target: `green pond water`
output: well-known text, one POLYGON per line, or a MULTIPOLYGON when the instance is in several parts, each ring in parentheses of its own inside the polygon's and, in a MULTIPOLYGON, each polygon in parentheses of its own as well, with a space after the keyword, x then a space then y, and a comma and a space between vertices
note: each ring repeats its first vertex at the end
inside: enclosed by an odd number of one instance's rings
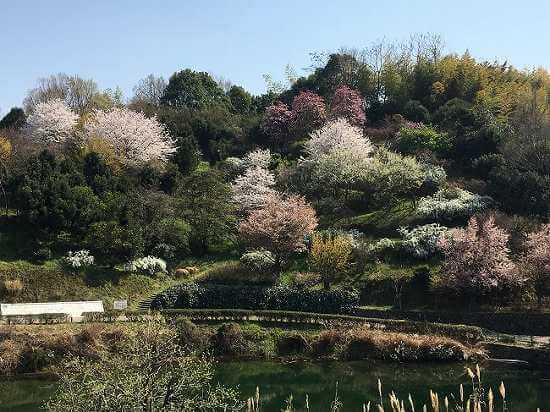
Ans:
MULTIPOLYGON (((377 377, 382 380, 385 391, 394 390, 400 398, 406 398, 410 392, 419 406, 428 400, 428 392, 430 388, 442 394, 458 393, 459 384, 469 385, 469 380, 462 365, 446 364, 403 364, 360 361, 362 362, 336 362, 283 364, 271 362, 232 362, 218 364, 216 379, 228 385, 238 385, 243 397, 253 396, 257 385, 260 389, 263 412, 279 412, 289 394, 293 395, 295 407, 300 411, 303 407, 305 395, 309 395, 311 411, 329 411, 327 406, 334 398, 336 385, 338 381, 338 397, 344 404, 344 411, 361 411, 362 402, 377 399, 377 377)), ((506 366, 491 364, 483 368, 482 377, 486 385, 496 389, 502 379, 506 383, 509 411, 536 411, 536 407, 540 407, 543 412, 550 409, 550 371, 535 371, 506 366)), ((54 382, 35 380, 0 381, 0 412, 39 411, 43 401, 49 397, 56 387, 54 382)))

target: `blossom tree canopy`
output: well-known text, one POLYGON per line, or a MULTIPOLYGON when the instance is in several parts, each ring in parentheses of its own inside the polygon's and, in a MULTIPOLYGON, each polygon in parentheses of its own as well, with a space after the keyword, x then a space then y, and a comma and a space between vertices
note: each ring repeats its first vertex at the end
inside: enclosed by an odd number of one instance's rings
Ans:
POLYGON ((338 119, 329 123, 320 129, 311 134, 311 138, 305 145, 305 152, 309 158, 319 158, 334 151, 344 151, 350 154, 354 154, 359 158, 370 158, 373 149, 370 140, 364 137, 361 130, 357 127, 353 126, 345 119, 338 119))
POLYGON ((302 91, 294 98, 292 104, 293 126, 293 133, 298 137, 306 136, 310 132, 322 126, 326 120, 326 112, 324 99, 320 96, 310 91, 302 91))
POLYGON ((286 104, 279 101, 266 108, 261 125, 261 130, 275 142, 284 142, 290 140, 291 136, 290 133, 290 129, 293 122, 293 114, 286 104))
POLYGON ((243 159, 243 166, 246 168, 253 168, 258 167, 266 169, 268 168, 271 161, 271 153, 269 149, 261 150, 263 149, 258 149, 253 151, 246 154, 243 159))
POLYGON ((468 292, 473 295, 481 295, 491 291, 495 291, 520 286, 524 280, 519 275, 516 267, 509 256, 510 251, 507 245, 509 237, 507 232, 495 225, 494 218, 491 216, 483 220, 479 217, 472 217, 466 228, 449 231, 449 236, 441 236, 438 245, 444 253, 445 259, 442 271, 444 275, 441 281, 442 286, 461 292, 468 292))
POLYGON ((369 139, 364 137, 360 129, 349 124, 347 120, 340 118, 329 123, 319 130, 312 133, 310 140, 306 142, 304 150, 306 155, 300 162, 304 166, 309 166, 319 181, 323 181, 327 184, 342 185, 350 185, 366 172, 371 161, 373 148, 369 139))
POLYGON ((175 142, 169 135, 163 125, 154 118, 147 118, 143 113, 116 107, 108 111, 95 110, 90 120, 84 125, 88 138, 98 138, 103 139, 111 145, 118 156, 129 162, 146 162, 152 160, 159 160, 164 161, 176 151, 175 142))
POLYGON ((530 279, 532 280, 538 296, 540 300, 544 294, 548 292, 548 283, 550 280, 550 224, 545 224, 537 231, 529 234, 525 244, 525 253, 522 260, 524 266, 530 279))
POLYGON ((306 247, 306 237, 314 231, 318 224, 315 211, 302 196, 290 195, 285 198, 277 194, 272 194, 267 198, 264 206, 252 212, 247 219, 242 222, 239 227, 239 234, 246 244, 256 249, 263 248, 272 252, 281 260, 295 252, 305 251, 306 247))
POLYGON ((256 209, 264 205, 268 197, 275 193, 273 187, 275 184, 275 179, 272 173, 266 168, 255 166, 245 170, 244 174, 237 177, 232 185, 233 199, 241 211, 246 212, 256 209))
POLYGON ((27 122, 31 136, 38 141, 46 144, 59 143, 63 142, 71 136, 80 116, 75 113, 60 99, 54 99, 46 102, 37 104, 32 114, 28 117, 27 122))
POLYGON ((337 88, 334 94, 331 107, 331 117, 336 118, 342 117, 348 120, 352 125, 359 126, 364 125, 366 118, 364 110, 364 105, 363 98, 359 92, 344 85, 337 88))

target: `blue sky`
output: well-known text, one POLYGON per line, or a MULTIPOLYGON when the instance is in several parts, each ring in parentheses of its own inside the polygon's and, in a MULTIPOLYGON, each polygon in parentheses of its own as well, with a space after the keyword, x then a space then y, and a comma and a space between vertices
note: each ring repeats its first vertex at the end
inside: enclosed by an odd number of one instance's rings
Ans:
POLYGON ((0 72, 0 114, 21 103, 28 89, 32 88, 37 78, 60 72, 94 78, 102 88, 121 86, 127 97, 138 80, 151 73, 167 77, 175 71, 187 67, 223 76, 255 93, 265 91, 262 74, 269 73, 276 78, 282 78, 285 65, 289 64, 298 70, 309 66, 309 52, 335 50, 343 46, 361 48, 380 38, 403 40, 413 33, 430 32, 442 35, 448 50, 461 53, 467 49, 477 58, 506 60, 519 67, 550 66, 550 2, 544 0, 515 2, 504 0, 451 1, 411 0, 376 1, 316 0, 256 0, 165 0, 159 1, 145 0, 0 0, 0 31, 1 51, 0 72))

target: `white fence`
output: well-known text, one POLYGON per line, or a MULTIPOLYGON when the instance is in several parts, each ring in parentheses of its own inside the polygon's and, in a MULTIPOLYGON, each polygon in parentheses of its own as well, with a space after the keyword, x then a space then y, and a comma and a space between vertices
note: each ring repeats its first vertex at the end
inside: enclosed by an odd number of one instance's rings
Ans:
POLYGON ((104 312, 103 303, 102 301, 78 301, 74 302, 57 302, 33 303, 0 304, 0 314, 2 317, 6 316, 10 317, 55 314, 65 314, 73 318, 78 318, 82 317, 82 314, 88 312, 104 312))

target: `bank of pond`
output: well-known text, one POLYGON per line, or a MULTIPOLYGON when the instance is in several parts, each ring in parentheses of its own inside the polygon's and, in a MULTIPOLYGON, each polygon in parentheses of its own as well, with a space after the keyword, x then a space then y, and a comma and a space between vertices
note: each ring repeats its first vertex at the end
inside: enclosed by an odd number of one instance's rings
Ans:
MULTIPOLYGON (((429 403, 429 389, 445 395, 453 394, 457 397, 460 383, 468 387, 470 380, 463 364, 410 363, 406 364, 384 361, 342 361, 299 362, 286 363, 270 361, 245 361, 219 362, 216 366, 215 380, 226 385, 237 386, 243 398, 255 396, 257 386, 260 390, 261 408, 262 412, 279 412, 291 394, 296 410, 303 410, 307 393, 311 411, 328 411, 330 403, 334 398, 338 386, 338 398, 344 404, 343 411, 361 411, 362 404, 370 400, 374 401, 378 399, 377 379, 381 379, 385 392, 395 391, 400 398, 407 399, 409 392, 418 404, 429 403)), ((534 412, 538 406, 543 412, 550 403, 550 373, 546 370, 533 370, 487 362, 482 365, 483 386, 496 392, 501 381, 506 382, 508 410, 516 412, 534 412)), ((53 394, 56 384, 53 380, 17 379, 0 381, 0 412, 38 412, 43 402, 53 394)))

